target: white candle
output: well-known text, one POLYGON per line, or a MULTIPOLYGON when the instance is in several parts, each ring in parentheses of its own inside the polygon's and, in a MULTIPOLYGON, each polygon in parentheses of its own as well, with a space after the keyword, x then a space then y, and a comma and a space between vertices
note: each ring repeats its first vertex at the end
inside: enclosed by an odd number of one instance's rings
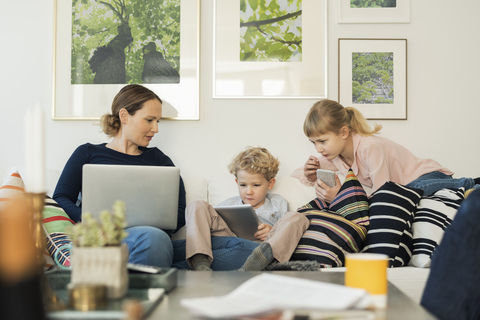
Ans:
POLYGON ((25 183, 27 192, 36 193, 42 193, 46 192, 45 173, 45 139, 44 116, 40 104, 36 103, 34 107, 27 110, 25 122, 25 150, 26 160, 25 183))

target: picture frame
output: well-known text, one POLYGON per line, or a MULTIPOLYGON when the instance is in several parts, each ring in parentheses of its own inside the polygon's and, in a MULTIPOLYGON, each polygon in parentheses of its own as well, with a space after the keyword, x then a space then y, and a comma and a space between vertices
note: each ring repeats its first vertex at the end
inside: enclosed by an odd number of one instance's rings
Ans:
POLYGON ((338 90, 339 102, 344 106, 352 106, 358 109, 368 119, 388 119, 407 120, 407 39, 365 39, 339 38, 338 43, 338 90), (372 66, 375 71, 372 73, 372 66))
MULTIPOLYGON (((116 84, 73 84, 71 71, 72 65, 72 0, 54 0, 54 26, 53 93, 52 120, 99 120, 102 115, 111 112, 111 106, 114 96, 128 83, 116 84)), ((199 50, 200 38, 200 0, 180 0, 180 28, 179 69, 176 83, 139 83, 155 92, 162 100, 162 119, 175 120, 199 120, 199 84, 200 62, 199 50)), ((127 47, 125 51, 133 49, 127 47)))
POLYGON ((240 13, 240 0, 233 1, 215 0, 214 5, 213 94, 213 99, 321 99, 327 96, 327 7, 327 0, 303 0, 301 13, 302 17, 302 56, 301 61, 290 62, 280 61, 240 61, 240 13))
POLYGON ((341 23, 410 23, 410 0, 396 0, 396 7, 374 8, 351 8, 351 0, 338 0, 338 22, 341 23))

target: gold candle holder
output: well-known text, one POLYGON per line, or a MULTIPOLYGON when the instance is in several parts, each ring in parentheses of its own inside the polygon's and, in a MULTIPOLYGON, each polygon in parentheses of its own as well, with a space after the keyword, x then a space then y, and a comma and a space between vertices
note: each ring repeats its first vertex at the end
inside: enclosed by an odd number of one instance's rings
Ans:
POLYGON ((46 193, 27 193, 27 200, 29 203, 32 216, 31 223, 32 221, 31 230, 32 230, 36 248, 36 268, 41 280, 43 299, 44 306, 47 311, 56 311, 65 309, 65 305, 60 301, 53 291, 52 291, 46 276, 43 270, 45 263, 44 254, 46 247, 45 245, 46 239, 45 233, 43 229, 43 212, 46 193))

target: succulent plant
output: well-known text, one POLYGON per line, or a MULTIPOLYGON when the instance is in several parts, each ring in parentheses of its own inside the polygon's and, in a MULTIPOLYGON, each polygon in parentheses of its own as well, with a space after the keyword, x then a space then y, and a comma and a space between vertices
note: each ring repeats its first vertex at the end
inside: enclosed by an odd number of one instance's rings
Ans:
POLYGON ((120 245, 122 241, 128 234, 124 229, 127 225, 125 215, 125 203, 121 201, 115 201, 112 212, 105 210, 100 213, 99 219, 100 221, 94 219, 89 212, 85 213, 82 218, 82 222, 75 225, 65 231, 70 234, 74 245, 80 247, 94 247, 113 246, 120 245))

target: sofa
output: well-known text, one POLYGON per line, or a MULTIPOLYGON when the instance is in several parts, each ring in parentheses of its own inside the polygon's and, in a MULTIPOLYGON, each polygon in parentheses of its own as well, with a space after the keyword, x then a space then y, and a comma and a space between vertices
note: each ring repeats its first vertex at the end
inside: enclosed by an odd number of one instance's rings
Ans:
MULTIPOLYGON (((236 184, 232 175, 225 173, 225 174, 207 178, 201 177, 183 177, 187 195, 187 203, 196 200, 205 200, 214 206, 227 198, 238 194, 238 190, 236 184)), ((390 268, 388 270, 388 279, 409 297, 419 304, 429 273, 429 267, 418 267, 407 265, 406 266, 390 268)), ((287 175, 281 175, 276 177, 276 182, 273 188, 270 192, 280 194, 286 199, 289 204, 290 210, 294 210, 304 205, 312 200, 315 196, 314 188, 301 184, 299 180, 287 175)), ((323 272, 334 272, 345 271, 345 267, 336 267, 334 268, 325 268, 319 269, 323 272)), ((180 238, 184 235, 181 230, 173 237, 180 238)))
MULTIPOLYGON (((215 205, 227 198, 239 194, 233 177, 229 173, 208 177, 183 177, 187 195, 187 203, 197 200, 203 200, 215 205)), ((416 266, 407 261, 403 265, 389 268, 388 273, 388 279, 415 302, 419 303, 429 274, 429 256, 424 261, 416 266)), ((56 207, 53 201, 47 197, 46 203, 44 229, 50 241, 48 248, 49 252, 45 254, 47 269, 56 263, 49 256, 57 249, 51 244, 58 240, 61 245, 66 237, 61 230, 71 223, 66 215, 62 215, 60 208, 56 207), (58 223, 53 227, 53 222, 58 223)), ((296 179, 288 175, 279 175, 276 179, 276 183, 271 192, 280 194, 289 202, 290 210, 294 210, 311 201, 315 196, 314 189, 302 184, 296 179)), ((53 194, 54 188, 60 174, 60 170, 47 170, 47 196, 53 194)), ((5 172, 3 186, 0 190, 0 198, 2 198, 1 191, 5 192, 5 185, 12 184, 12 176, 17 179, 17 183, 21 183, 21 175, 15 167, 5 172)), ((344 271, 344 267, 322 268, 320 272, 333 272, 344 271)), ((410 203, 417 211, 422 202, 430 199, 421 198, 419 203, 410 203)), ((184 237, 184 230, 180 230, 173 237, 177 239, 184 237)), ((403 235, 412 233, 412 224, 404 229, 403 235)), ((462 199, 463 192, 456 192, 459 203, 462 199)), ((435 240, 439 244, 441 238, 441 231, 435 240)), ((448 226, 448 221, 444 221, 444 227, 448 226)), ((68 261, 60 259, 59 264, 68 261)), ((438 207, 443 204, 435 202, 438 207)), ((434 248, 430 248, 430 256, 434 248)), ((447 206, 451 208, 451 202, 447 206)), ((396 246, 401 248, 402 244, 396 246)), ((13 190, 7 188, 9 192, 13 190)))

